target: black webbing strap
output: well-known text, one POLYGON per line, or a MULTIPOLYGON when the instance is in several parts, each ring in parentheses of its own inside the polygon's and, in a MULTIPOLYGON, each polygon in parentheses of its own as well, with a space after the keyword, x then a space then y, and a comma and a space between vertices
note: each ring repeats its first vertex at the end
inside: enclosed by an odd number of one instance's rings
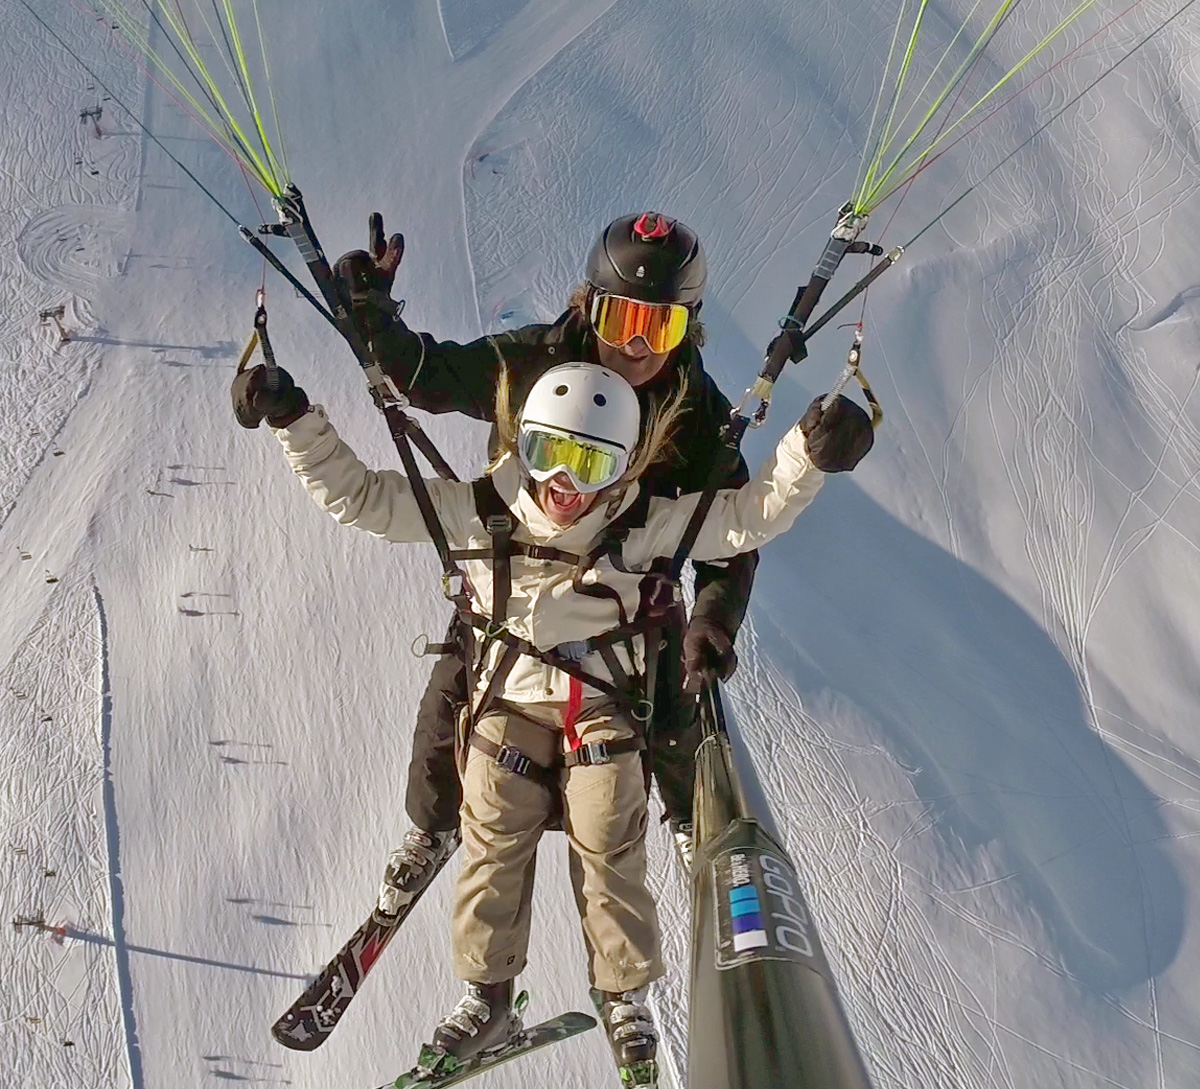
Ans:
POLYGON ((448 480, 455 481, 459 479, 452 469, 416 420, 404 415, 406 431, 412 442, 426 459, 439 477, 448 480))
MULTIPOLYGON (((564 551, 550 546, 535 545, 512 541, 509 546, 509 555, 523 555, 530 559, 560 562, 570 566, 575 566, 586 561, 588 557, 564 551)), ((451 550, 450 556, 456 560, 491 560, 494 551, 490 548, 451 550)))
MULTIPOLYGON (((644 705, 648 703, 636 687, 624 687, 584 670, 576 658, 557 653, 556 648, 549 651, 542 651, 529 641, 519 638, 506 629, 497 630, 484 618, 468 610, 462 610, 459 614, 463 626, 483 631, 488 641, 503 643, 507 649, 489 680, 488 691, 477 706, 482 709, 501 682, 514 663, 516 655, 524 655, 535 658, 614 698, 617 702, 630 709, 638 721, 645 721, 644 705)), ((565 645, 580 659, 592 652, 645 630, 655 621, 634 620, 625 631, 615 629, 598 637, 565 645)))
MULTIPOLYGON (((462 622, 460 612, 460 627, 463 635, 465 664, 468 674, 468 740, 473 736, 474 724, 480 715, 491 703, 497 692, 501 690, 505 679, 520 656, 520 650, 511 646, 506 647, 490 678, 482 696, 475 700, 474 695, 476 676, 473 666, 475 651, 473 626, 462 622)), ((486 642, 480 652, 481 660, 488 644, 486 642)))
POLYGON ((520 776, 532 779, 548 787, 553 785, 556 775, 556 769, 536 762, 516 748, 506 745, 499 745, 472 732, 467 742, 469 746, 483 753, 502 767, 520 776))
POLYGON ((453 560, 444 528, 438 516, 426 483, 420 472, 409 439, 409 418, 396 406, 385 406, 382 410, 400 457, 422 520, 436 550, 443 569, 443 584, 445 595, 461 609, 469 606, 465 575, 453 560), (451 584, 456 577, 461 581, 455 592, 451 584))
POLYGON ((512 584, 511 567, 512 535, 514 531, 514 518, 496 489, 489 474, 474 481, 472 485, 477 516, 483 524, 492 542, 491 554, 493 599, 492 606, 492 628, 497 629, 505 623, 512 584))
MULTIPOLYGON (((719 457, 714 463, 703 491, 682 536, 668 568, 667 577, 676 583, 680 580, 684 564, 688 559, 715 499, 729 475, 724 459, 719 457)), ((722 440, 725 447, 736 458, 747 422, 744 417, 736 417, 723 429, 722 440)))
POLYGON ((502 767, 520 776, 532 779, 546 786, 554 785, 559 769, 583 766, 598 766, 610 763, 613 756, 629 752, 645 751, 646 743, 642 737, 634 737, 583 744, 569 753, 560 755, 550 767, 538 763, 516 748, 506 745, 499 745, 473 732, 467 743, 493 760, 502 767))
POLYGON ((644 737, 636 736, 629 738, 581 744, 578 748, 562 756, 561 765, 568 769, 577 766, 594 766, 610 763, 612 755, 617 755, 627 752, 640 752, 648 748, 644 737))
POLYGON ((599 582, 588 585, 583 582, 583 577, 586 572, 585 568, 577 566, 573 575, 572 584, 573 591, 581 595, 604 600, 611 600, 616 604, 618 615, 618 622, 621 627, 627 626, 629 622, 621 594, 616 588, 599 582))
MULTIPOLYGON (((626 641, 629 637, 645 633, 652 627, 662 625, 662 616, 645 616, 636 618, 621 628, 614 628, 586 639, 562 643, 552 651, 557 657, 570 661, 578 661, 602 648, 626 641)), ((469 611, 462 620, 481 630, 488 625, 488 619, 469 611)), ((551 651, 543 652, 519 637, 511 636, 514 643, 532 648, 528 653, 534 657, 545 658, 551 651)))
MULTIPOLYGON (((611 644, 597 648, 602 661, 608 669, 618 687, 628 690, 632 689, 633 683, 629 675, 622 666, 611 644)), ((632 656, 632 640, 628 639, 627 645, 632 656)))
MULTIPOLYGON (((789 312, 781 322, 781 331, 768 345, 762 370, 746 396, 759 396, 760 404, 753 417, 743 414, 740 406, 734 409, 722 432, 721 443, 736 456, 747 427, 753 422, 760 424, 765 417, 771 389, 789 360, 799 362, 807 356, 806 341, 833 315, 828 311, 808 330, 805 326, 846 253, 869 253, 878 256, 884 252, 877 246, 855 240, 866 225, 867 217, 857 212, 851 201, 840 209, 837 220, 808 282, 798 288, 789 312)), ((700 498, 671 562, 670 576, 678 580, 716 496, 728 474, 720 472, 722 459, 714 462, 700 498)), ((847 295, 830 309, 836 312, 853 296, 847 295)))
MULTIPOLYGON (((639 615, 654 623, 645 633, 645 665, 644 682, 647 698, 653 707, 656 699, 658 682, 658 669, 664 630, 674 618, 677 627, 682 631, 686 618, 676 592, 678 580, 671 580, 664 571, 652 571, 642 579, 641 590, 642 599, 639 609, 639 615)), ((653 725, 650 721, 647 728, 652 730, 653 725)), ((663 566, 666 561, 655 561, 663 566)))

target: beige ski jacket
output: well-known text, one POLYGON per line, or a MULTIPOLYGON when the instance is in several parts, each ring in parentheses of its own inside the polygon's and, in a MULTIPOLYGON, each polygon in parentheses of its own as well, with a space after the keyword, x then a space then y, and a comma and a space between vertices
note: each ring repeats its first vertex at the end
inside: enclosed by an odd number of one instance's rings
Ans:
MULTIPOLYGON (((396 544, 431 541, 406 476, 397 470, 370 471, 337 433, 319 404, 289 427, 275 430, 289 463, 316 504, 342 524, 354 526, 396 544)), ((758 548, 787 529, 818 492, 825 476, 809 459, 803 432, 796 424, 757 473, 743 488, 719 491, 690 555, 697 560, 717 560, 758 548)), ((593 637, 619 626, 616 601, 577 593, 572 586, 574 567, 559 561, 531 559, 518 553, 510 558, 512 586, 505 627, 542 651, 593 637)), ((492 471, 495 487, 515 518, 514 542, 552 546, 568 553, 585 554, 598 543, 604 527, 636 500, 636 482, 598 503, 573 525, 559 528, 546 517, 525 485, 518 461, 507 454, 492 471)), ((630 619, 638 613, 641 577, 655 558, 673 555, 700 497, 698 493, 676 499, 652 498, 644 525, 629 532, 622 551, 623 573, 606 556, 582 577, 585 584, 601 583, 617 589, 630 619)), ((425 483, 452 550, 489 549, 492 541, 477 514, 472 484, 432 478, 425 483)), ((567 702, 569 675, 535 658, 522 654, 509 673, 499 694, 511 703, 567 702)), ((475 611, 490 617, 492 581, 489 561, 462 561, 475 611)), ((478 692, 483 690, 504 646, 493 640, 486 661, 477 664, 478 692)), ((589 673, 606 679, 611 676, 596 652, 580 663, 589 673)), ((631 664, 618 646, 623 668, 638 673, 644 668, 642 640, 637 637, 637 662, 631 664)), ((601 694, 585 685, 586 697, 601 694)))

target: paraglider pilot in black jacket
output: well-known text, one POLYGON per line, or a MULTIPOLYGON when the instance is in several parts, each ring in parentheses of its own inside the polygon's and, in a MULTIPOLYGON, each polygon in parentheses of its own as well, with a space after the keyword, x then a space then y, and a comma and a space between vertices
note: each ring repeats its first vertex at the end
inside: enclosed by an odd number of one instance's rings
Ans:
MULTIPOLYGON (((512 382, 514 403, 519 403, 542 372, 561 362, 596 360, 596 336, 580 306, 574 304, 551 325, 533 324, 466 343, 435 340, 431 334, 413 331, 398 317, 386 291, 363 292, 361 277, 355 275, 371 258, 362 250, 340 258, 336 270, 354 299, 356 319, 373 342, 382 367, 415 408, 434 413, 458 412, 493 423, 496 382, 503 363, 512 382)), ((664 399, 684 377, 688 384, 686 411, 677 432, 675 458, 652 467, 642 479, 653 495, 672 497, 704 490, 716 460, 723 457, 728 464, 720 479, 722 487, 739 487, 750 478, 742 455, 721 445, 720 430, 730 417, 731 406, 704 368, 694 336, 688 338, 670 354, 660 373, 636 390, 643 405, 664 399)), ((460 797, 453 752, 456 710, 466 700, 466 673, 462 661, 452 653, 438 658, 418 711, 405 807, 414 824, 429 832, 456 828, 460 797)), ((690 821, 695 751, 699 739, 692 700, 683 692, 682 631, 668 627, 653 698, 654 714, 649 733, 651 763, 669 819, 690 821)), ((707 618, 733 641, 745 614, 758 557, 752 551, 720 564, 695 564, 695 602, 691 619, 707 618)))

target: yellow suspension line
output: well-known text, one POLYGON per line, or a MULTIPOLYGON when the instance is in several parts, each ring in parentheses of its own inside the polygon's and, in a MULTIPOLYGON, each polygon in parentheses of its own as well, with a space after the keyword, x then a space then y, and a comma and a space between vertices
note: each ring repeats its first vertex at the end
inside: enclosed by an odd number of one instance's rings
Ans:
POLYGON ((1095 4, 1098 0, 1081 0, 1074 10, 1067 16, 992 86, 961 116, 945 129, 911 164, 912 168, 885 190, 883 188, 888 176, 896 167, 899 157, 868 197, 868 208, 873 209, 894 192, 924 163, 935 149, 966 121, 1002 87, 1027 66, 1031 61, 1069 26, 1095 4))

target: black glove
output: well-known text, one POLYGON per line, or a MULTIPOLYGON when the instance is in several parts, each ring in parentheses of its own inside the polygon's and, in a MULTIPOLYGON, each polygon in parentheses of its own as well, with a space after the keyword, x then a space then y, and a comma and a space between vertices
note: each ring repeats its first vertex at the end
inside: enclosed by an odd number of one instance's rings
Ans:
POLYGON ((852 470, 873 446, 874 434, 870 417, 864 409, 851 399, 839 394, 827 411, 822 411, 821 406, 824 396, 815 398, 799 422, 805 436, 809 455, 816 467, 826 473, 833 473, 852 470))
POLYGON ((350 251, 338 259, 333 268, 334 276, 341 290, 356 308, 364 305, 384 310, 394 315, 396 306, 390 296, 396 273, 404 252, 404 240, 401 234, 394 234, 385 241, 383 219, 381 213, 375 212, 369 216, 369 252, 365 250, 350 251))
POLYGON ((732 639, 720 624, 707 616, 693 616, 688 624, 683 638, 682 651, 684 670, 684 691, 690 694, 697 694, 705 682, 730 679, 737 666, 738 662, 732 639))
POLYGON ((257 428, 265 417, 270 426, 278 428, 287 427, 307 412, 310 404, 304 390, 296 385, 289 373, 279 366, 275 370, 276 380, 274 389, 267 388, 267 368, 261 365, 236 373, 232 385, 233 411, 240 425, 249 429, 257 428))

